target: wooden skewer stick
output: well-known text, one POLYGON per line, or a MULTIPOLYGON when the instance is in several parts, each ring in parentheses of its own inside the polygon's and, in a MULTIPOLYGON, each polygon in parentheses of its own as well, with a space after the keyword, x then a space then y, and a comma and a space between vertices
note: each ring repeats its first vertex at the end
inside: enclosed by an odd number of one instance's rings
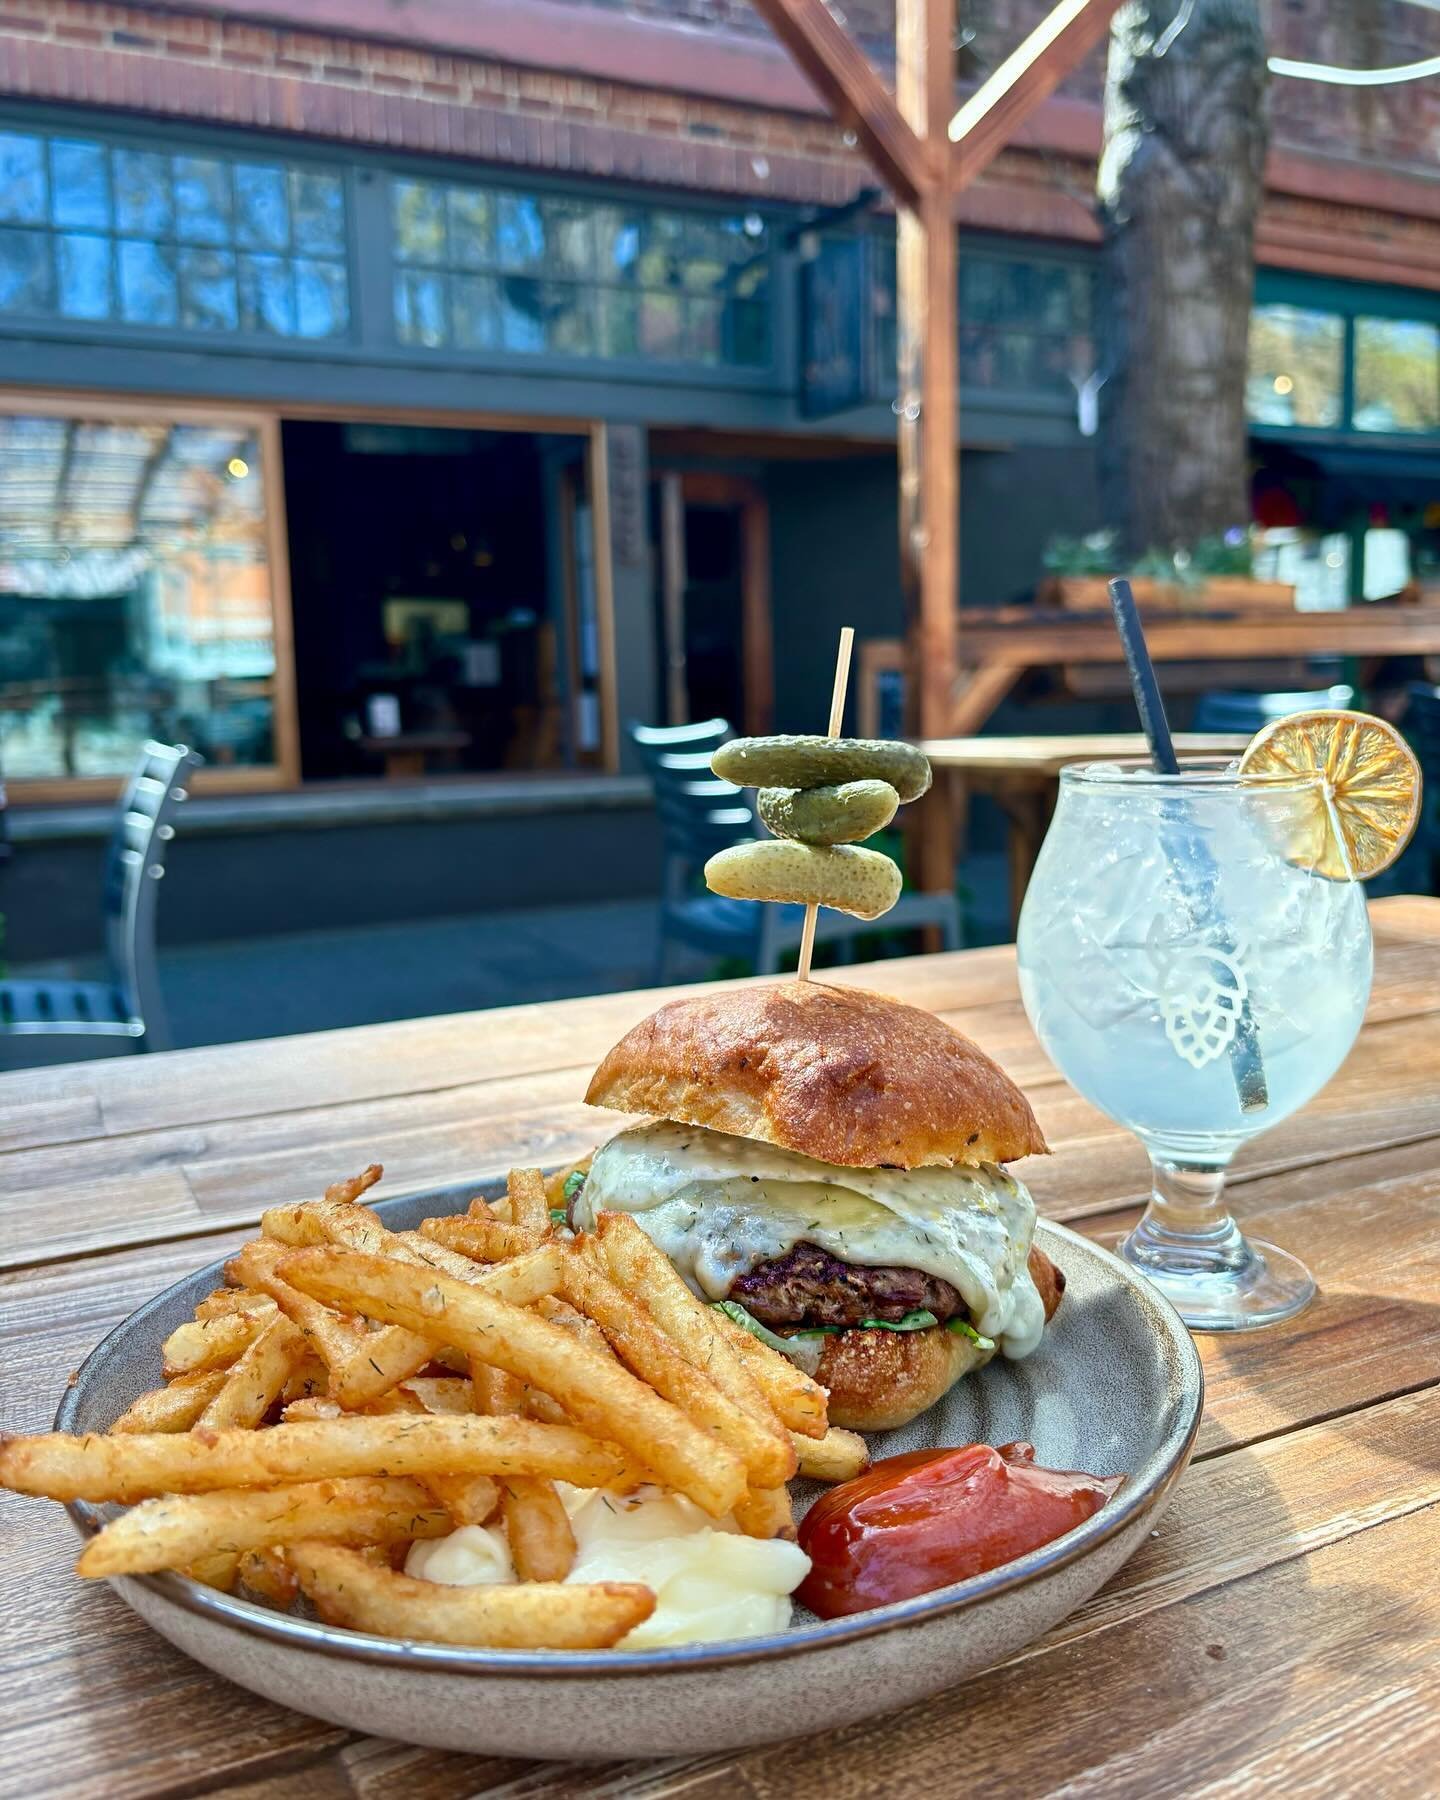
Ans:
MULTIPOLYGON (((832 739, 839 736, 842 725, 854 638, 854 628, 846 626, 840 632, 836 667, 827 735, 832 739)), ((810 979, 818 906, 807 905, 799 951, 797 978, 804 981, 810 979)))

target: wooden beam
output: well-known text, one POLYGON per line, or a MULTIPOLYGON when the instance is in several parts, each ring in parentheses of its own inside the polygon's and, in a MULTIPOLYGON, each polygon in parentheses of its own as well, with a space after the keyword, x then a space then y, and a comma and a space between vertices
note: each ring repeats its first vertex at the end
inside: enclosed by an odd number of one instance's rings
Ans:
POLYGON ((1110 21, 1122 0, 1062 0, 955 113, 948 126, 948 137, 953 145, 951 179, 956 192, 973 183, 1015 135, 1031 115, 1108 32, 1110 21))
POLYGON ((755 6, 841 124, 854 131, 863 150, 883 180, 901 203, 912 203, 929 187, 935 162, 931 152, 905 118, 865 56, 820 0, 754 0, 755 6))

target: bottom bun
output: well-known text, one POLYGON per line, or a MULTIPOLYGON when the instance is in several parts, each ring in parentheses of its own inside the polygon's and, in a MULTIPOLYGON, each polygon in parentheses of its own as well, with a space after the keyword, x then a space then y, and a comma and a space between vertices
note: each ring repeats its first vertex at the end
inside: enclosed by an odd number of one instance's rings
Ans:
POLYGON ((937 1401, 961 1376, 991 1360, 994 1350, 983 1350, 964 1334, 938 1325, 923 1330, 899 1331, 860 1327, 827 1337, 815 1378, 829 1391, 828 1421, 834 1425, 860 1431, 876 1431, 903 1426, 937 1401))

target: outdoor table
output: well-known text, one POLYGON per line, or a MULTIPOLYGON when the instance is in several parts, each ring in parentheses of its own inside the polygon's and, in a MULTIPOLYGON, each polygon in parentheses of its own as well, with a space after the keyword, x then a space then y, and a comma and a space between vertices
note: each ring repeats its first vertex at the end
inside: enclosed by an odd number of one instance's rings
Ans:
MULTIPOLYGON (((1299 1252, 1320 1279, 1320 1300, 1295 1321, 1254 1334, 1200 1340, 1209 1393, 1196 1458, 1155 1536, 1081 1612, 998 1668, 905 1713, 820 1736, 748 1752, 660 1764, 534 1766, 421 1751, 365 1738, 262 1702, 170 1649, 105 1589, 71 1575, 78 1541, 58 1506, 0 1494, 0 1794, 318 1796, 421 1800, 488 1794, 706 1797, 955 1792, 1039 1793, 1322 1792, 1355 1785, 1382 1796, 1433 1793, 1440 1748, 1440 1054, 1440 901, 1398 897, 1374 904, 1377 974, 1365 1029, 1347 1065, 1310 1107, 1249 1147, 1237 1164, 1233 1198, 1246 1226, 1299 1252)), ((381 1159, 388 1194, 495 1175, 514 1162, 555 1164, 591 1145, 598 1125, 579 1100, 592 1064, 620 1033, 667 995, 650 991, 8 1074, 0 1079, 0 1385, 8 1425, 44 1430, 69 1373, 108 1329, 152 1293, 241 1242, 266 1204, 317 1197, 327 1180, 381 1159)), ((995 1054, 1030 1094, 1055 1154, 1022 1166, 1043 1213, 1101 1237, 1134 1220, 1147 1180, 1141 1147, 1072 1092, 1041 1054, 1017 999, 1013 949, 1004 947, 827 972, 935 1009, 995 1054)))
MULTIPOLYGON (((1012 931, 1018 923, 1019 911, 1054 809, 1060 770, 1069 763, 1149 756, 1149 746, 1142 732, 1000 737, 955 737, 927 740, 921 744, 935 774, 950 787, 949 805, 932 810, 931 829, 950 830, 955 840, 950 867, 959 859, 968 794, 979 791, 990 796, 1006 815, 1012 931)), ((1245 736, 1177 732, 1173 743, 1182 756, 1238 757, 1250 740, 1245 736)))

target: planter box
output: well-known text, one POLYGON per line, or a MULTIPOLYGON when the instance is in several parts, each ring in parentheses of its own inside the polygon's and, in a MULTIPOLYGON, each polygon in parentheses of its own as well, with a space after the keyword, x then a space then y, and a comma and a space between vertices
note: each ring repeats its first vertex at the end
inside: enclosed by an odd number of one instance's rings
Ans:
MULTIPOLYGON (((1195 587, 1184 587, 1150 578, 1135 578, 1131 585, 1142 611, 1193 611, 1198 613, 1221 610, 1245 613, 1294 610, 1295 590, 1291 585, 1236 576, 1214 576, 1195 587)), ((1037 603, 1080 612, 1103 612, 1110 609, 1106 578, 1097 576, 1049 577, 1037 589, 1037 603)))

